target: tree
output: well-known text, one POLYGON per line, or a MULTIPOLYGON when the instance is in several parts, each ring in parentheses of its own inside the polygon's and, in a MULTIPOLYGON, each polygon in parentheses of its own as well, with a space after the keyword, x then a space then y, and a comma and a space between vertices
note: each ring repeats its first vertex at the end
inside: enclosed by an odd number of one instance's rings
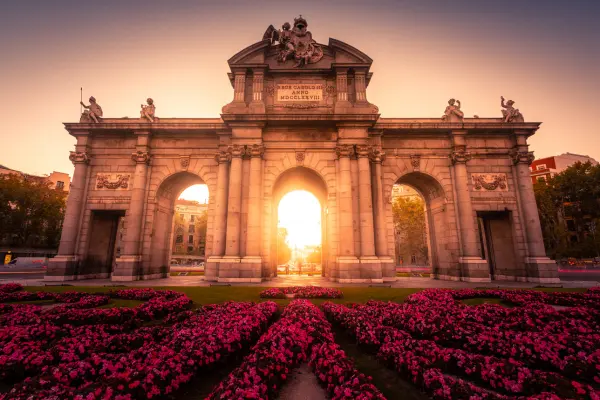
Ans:
POLYGON ((594 231, 600 222, 600 165, 594 165, 590 162, 583 163, 577 162, 558 174, 544 182, 537 182, 534 186, 534 191, 538 208, 544 241, 548 254, 554 258, 575 257, 589 257, 598 256, 598 250, 600 246, 600 236, 594 231), (565 221, 570 221, 570 229, 567 229, 565 221))
POLYGON ((278 227, 277 242, 277 263, 278 265, 287 263, 291 258, 291 250, 287 242, 287 238, 288 234, 286 227, 278 227))
POLYGON ((58 248, 66 204, 66 194, 63 190, 50 188, 51 183, 44 178, 18 174, 6 174, 0 176, 0 241, 6 246, 49 248, 58 248))
POLYGON ((428 256, 427 237, 425 219, 425 205, 423 199, 419 197, 399 196, 393 199, 392 207, 395 230, 398 234, 399 243, 397 243, 399 254, 405 256, 415 255, 421 259, 426 260, 428 256))
POLYGON ((307 256, 307 262, 309 263, 320 264, 321 262, 321 248, 322 247, 318 246, 307 256))

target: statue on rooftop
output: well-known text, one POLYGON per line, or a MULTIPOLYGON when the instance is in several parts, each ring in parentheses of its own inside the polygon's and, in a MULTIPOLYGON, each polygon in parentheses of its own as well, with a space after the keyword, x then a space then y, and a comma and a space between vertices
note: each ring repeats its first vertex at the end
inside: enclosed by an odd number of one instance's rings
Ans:
POLYGON ((443 117, 442 115, 442 120, 449 122, 462 122, 464 117, 464 113, 460 110, 461 106, 461 102, 452 98, 448 101, 448 105, 446 108, 443 117))
POLYGON ((81 100, 80 102, 81 106, 83 106, 86 110, 82 113, 81 117, 80 122, 90 122, 99 123, 103 114, 102 108, 97 103, 95 98, 92 96, 89 98, 90 104, 89 106, 85 105, 81 100))
POLYGON ((155 122, 155 106, 152 98, 148 98, 147 101, 147 105, 141 104, 140 118, 142 119, 146 119, 150 122, 155 122))
POLYGON ((297 63, 292 67, 300 67, 312 63, 318 62, 323 56, 323 49, 312 38, 311 32, 307 30, 307 21, 301 16, 294 19, 294 27, 290 30, 291 26, 287 22, 283 25, 281 30, 275 30, 271 25, 263 37, 270 37, 271 44, 278 43, 278 54, 277 58, 279 62, 284 62, 292 56, 297 63))
POLYGON ((524 118, 518 109, 514 108, 512 104, 516 103, 512 100, 508 100, 505 104, 505 98, 501 95, 501 105, 504 109, 502 110, 503 118, 503 122, 508 123, 516 122, 514 123, 524 122, 524 118))

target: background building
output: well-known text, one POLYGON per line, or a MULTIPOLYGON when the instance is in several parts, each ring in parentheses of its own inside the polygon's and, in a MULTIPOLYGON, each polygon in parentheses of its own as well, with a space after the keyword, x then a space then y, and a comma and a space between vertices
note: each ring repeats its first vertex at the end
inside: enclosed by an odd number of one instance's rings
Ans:
POLYGON ((599 164, 596 160, 586 155, 580 155, 567 152, 560 155, 538 159, 533 161, 530 168, 531 168, 532 183, 534 184, 539 181, 545 181, 555 175, 563 171, 570 166, 578 162, 584 163, 589 161, 595 165, 599 164))
POLYGON ((48 175, 39 176, 25 173, 21 171, 11 169, 3 165, 0 165, 0 175, 5 174, 17 174, 28 177, 35 178, 44 179, 52 183, 51 188, 63 190, 68 192, 70 188, 70 176, 66 173, 59 172, 55 171, 48 175))
POLYGON ((175 212, 172 247, 172 258, 178 262, 187 264, 191 263, 204 261, 204 257, 206 242, 206 235, 208 208, 208 204, 190 200, 178 199, 175 203, 175 212))

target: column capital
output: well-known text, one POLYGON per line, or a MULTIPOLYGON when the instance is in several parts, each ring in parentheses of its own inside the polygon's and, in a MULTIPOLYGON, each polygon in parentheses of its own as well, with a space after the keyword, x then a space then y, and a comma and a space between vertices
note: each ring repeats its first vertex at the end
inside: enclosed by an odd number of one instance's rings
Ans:
POLYGON ((354 156, 355 154, 355 150, 353 145, 345 144, 344 145, 340 145, 335 148, 336 153, 339 159, 340 158, 349 158, 354 156))
POLYGON ((225 151, 220 151, 215 154, 215 160, 220 164, 225 163, 229 163, 231 160, 231 156, 229 152, 225 151))
POLYGON ((147 151, 143 151, 139 150, 137 151, 132 153, 131 156, 132 160, 137 164, 149 164, 150 162, 151 156, 149 152, 147 151))
POLYGON ((465 164, 472 159, 472 156, 470 152, 463 150, 453 150, 449 155, 450 160, 451 158, 452 164, 465 164))
POLYGON ((366 145, 356 145, 356 154, 358 158, 365 158, 369 157, 372 151, 372 146, 366 145))
POLYGON ((511 158, 514 165, 520 164, 521 163, 529 165, 533 162, 535 158, 534 155, 533 151, 520 151, 516 149, 514 149, 508 154, 511 158))
POLYGON ((89 164, 91 157, 91 156, 87 151, 79 152, 75 151, 71 151, 69 157, 70 161, 74 164, 89 164))
POLYGON ((233 145, 228 146, 227 151, 229 154, 231 158, 239 158, 243 157, 246 153, 246 147, 242 145, 235 144, 233 145))
POLYGON ((262 158, 265 150, 263 145, 261 144, 254 144, 252 145, 247 147, 246 150, 247 154, 252 158, 262 158))
POLYGON ((370 160, 374 163, 376 163, 380 164, 385 160, 386 156, 385 152, 383 152, 381 148, 372 145, 371 149, 370 156, 369 154, 370 160))

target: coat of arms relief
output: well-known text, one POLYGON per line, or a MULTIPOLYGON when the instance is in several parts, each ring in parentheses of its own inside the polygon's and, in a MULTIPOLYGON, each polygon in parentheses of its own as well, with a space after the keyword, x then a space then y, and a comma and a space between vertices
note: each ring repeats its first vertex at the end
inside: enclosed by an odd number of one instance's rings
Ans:
POLYGON ((311 32, 307 30, 307 21, 301 15, 294 19, 294 24, 293 29, 288 22, 283 24, 281 29, 277 30, 271 25, 264 34, 263 39, 270 39, 271 44, 277 44, 278 51, 277 60, 282 63, 289 59, 293 58, 296 62, 295 67, 301 67, 311 63, 315 63, 322 59, 323 55, 323 50, 312 37, 311 32))

